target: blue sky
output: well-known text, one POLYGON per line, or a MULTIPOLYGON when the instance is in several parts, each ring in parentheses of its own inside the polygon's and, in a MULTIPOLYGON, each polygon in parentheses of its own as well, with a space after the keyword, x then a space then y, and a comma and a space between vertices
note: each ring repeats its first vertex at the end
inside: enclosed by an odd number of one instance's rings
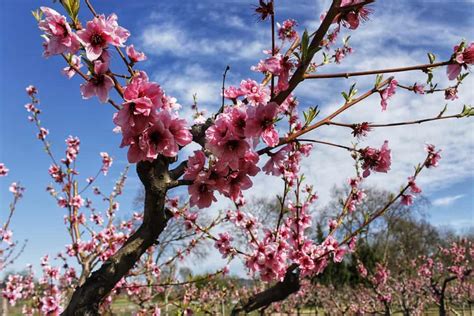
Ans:
MULTIPOLYGON (((0 179, 0 203, 4 219, 10 198, 7 185, 18 180, 26 187, 25 197, 20 203, 12 224, 16 240, 29 239, 26 250, 13 267, 20 270, 26 263, 36 263, 41 255, 58 253, 68 240, 63 224, 63 213, 44 190, 51 181, 47 173, 50 162, 36 139, 34 126, 28 122, 24 104, 28 102, 24 89, 29 84, 35 84, 40 92, 43 125, 50 130, 49 139, 58 158, 64 153, 64 139, 70 134, 81 138, 81 147, 78 168, 83 178, 94 175, 100 166, 99 152, 107 151, 116 159, 108 177, 101 179, 98 184, 105 192, 110 191, 115 180, 126 165, 126 151, 118 148, 120 137, 112 133, 112 108, 93 99, 82 101, 79 90, 80 78, 67 79, 59 73, 64 65, 60 58, 43 59, 40 34, 30 11, 43 4, 61 10, 53 1, 21 0, 0 1, 0 70, 0 162, 4 162, 10 170, 9 177, 0 179)), ((260 52, 269 46, 268 25, 258 21, 251 8, 258 2, 253 0, 201 1, 113 1, 95 0, 94 4, 98 12, 118 14, 120 24, 132 32, 129 42, 147 53, 149 59, 141 66, 184 106, 183 114, 188 114, 193 92, 197 93, 200 106, 211 111, 219 105, 221 76, 226 65, 232 66, 227 83, 235 84, 248 77, 259 79, 258 75, 248 69, 265 56, 260 52)), ((374 16, 357 31, 351 33, 355 52, 340 65, 328 67, 325 71, 350 71, 425 63, 428 50, 434 53, 441 59, 449 58, 452 47, 462 39, 474 40, 474 1, 441 1, 419 0, 379 1, 373 7, 374 16)), ((444 149, 440 167, 422 175, 421 183, 427 196, 433 203, 428 215, 433 224, 463 230, 473 225, 474 201, 474 175, 472 166, 474 150, 474 127, 473 119, 374 132, 364 143, 379 147, 385 138, 390 141, 394 156, 393 170, 387 175, 374 177, 369 184, 395 189, 406 179, 413 165, 422 159, 424 142, 432 142, 444 149)), ((352 122, 362 121, 387 122, 435 115, 445 104, 442 96, 419 97, 400 91, 391 102, 387 113, 380 113, 377 97, 368 101, 369 112, 357 109, 341 117, 341 121, 352 122)), ((329 196, 329 189, 352 175, 350 156, 331 149, 318 149, 302 166, 319 193, 323 204, 329 196)), ((307 82, 296 91, 303 107, 319 103, 324 114, 341 103, 340 91, 347 90, 355 80, 340 79, 331 81, 307 82)), ((313 0, 277 1, 277 21, 294 17, 299 23, 299 30, 316 28, 322 10, 330 1, 313 0)), ((139 182, 132 167, 126 190, 120 201, 123 215, 133 211, 132 201, 139 187, 139 182)), ((465 102, 472 104, 474 85, 470 78, 460 89, 461 100, 450 103, 449 111, 456 114, 465 102)), ((347 132, 329 128, 317 133, 319 138, 336 140, 349 145, 352 140, 347 132)), ((257 179, 253 193, 257 195, 279 190, 262 177, 257 179)), ((404 74, 396 77, 406 84, 424 80, 423 74, 404 74)), ((358 80, 359 92, 372 85, 373 78, 358 80)), ((447 83, 442 70, 437 73, 440 83, 447 83)), ((80 15, 83 20, 91 17, 85 8, 80 15)))

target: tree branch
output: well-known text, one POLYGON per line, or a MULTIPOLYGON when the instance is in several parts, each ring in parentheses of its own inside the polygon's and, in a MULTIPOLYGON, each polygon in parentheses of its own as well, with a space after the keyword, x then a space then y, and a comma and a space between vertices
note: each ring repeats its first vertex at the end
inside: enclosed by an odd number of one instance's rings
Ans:
POLYGON ((426 64, 404 67, 392 68, 386 69, 372 70, 366 71, 354 72, 322 74, 306 74, 303 79, 317 79, 340 78, 346 78, 358 76, 362 76, 387 73, 403 72, 417 70, 426 70, 430 68, 445 66, 454 63, 451 61, 446 61, 437 63, 430 64, 426 64))
POLYGON ((166 225, 172 214, 168 213, 165 208, 165 199, 170 179, 168 168, 169 163, 166 157, 159 156, 154 162, 143 161, 137 164, 137 172, 141 181, 145 187, 145 203, 144 218, 141 225, 138 229, 115 254, 108 259, 105 263, 86 280, 84 284, 76 289, 66 309, 62 315, 99 315, 98 311, 101 302, 110 292, 114 287, 130 270, 148 248, 154 244, 166 225))
POLYGON ((341 0, 333 0, 332 4, 320 26, 315 33, 310 45, 308 49, 308 56, 306 60, 302 61, 300 65, 296 70, 290 80, 288 89, 280 92, 271 100, 278 104, 282 104, 291 93, 298 85, 302 81, 304 80, 304 76, 308 67, 310 64, 312 59, 320 46, 320 44, 334 20, 340 10, 339 5, 340 7, 341 0))
POLYGON ((293 272, 294 269, 290 266, 287 270, 284 280, 277 283, 273 286, 255 295, 248 299, 245 303, 243 302, 239 303, 239 305, 235 306, 231 313, 232 316, 240 315, 240 312, 248 313, 256 310, 260 308, 264 308, 275 302, 284 300, 290 295, 297 292, 300 288, 299 272, 293 272))

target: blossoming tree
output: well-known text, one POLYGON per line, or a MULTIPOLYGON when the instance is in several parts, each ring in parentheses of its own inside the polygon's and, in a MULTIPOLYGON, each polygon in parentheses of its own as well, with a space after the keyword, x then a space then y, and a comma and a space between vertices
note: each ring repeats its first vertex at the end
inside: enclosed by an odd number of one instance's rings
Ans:
MULTIPOLYGON (((313 32, 297 33, 295 20, 288 19, 280 24, 275 23, 275 6, 272 0, 260 0, 255 10, 263 22, 268 20, 271 32, 267 54, 252 70, 262 74, 262 82, 244 78, 238 86, 225 87, 226 69, 223 76, 222 95, 215 98, 221 102, 220 110, 206 119, 195 103, 194 124, 179 115, 180 104, 138 67, 146 57, 132 45, 125 46, 131 32, 119 25, 116 14, 107 16, 97 13, 89 0, 59 0, 67 15, 48 7, 42 7, 33 13, 43 34, 44 57, 60 56, 66 63, 63 73, 69 78, 81 77, 80 91, 84 99, 97 97, 99 102, 110 104, 115 110, 113 121, 122 137, 120 146, 128 148, 128 161, 136 164, 136 171, 145 189, 144 212, 119 230, 103 223, 102 216, 96 213, 92 220, 100 227, 92 230, 90 242, 85 243, 78 227, 86 222, 80 215, 80 208, 89 207, 72 179, 75 172, 74 161, 79 150, 79 139, 68 137, 66 156, 60 164, 54 161, 49 172, 62 189, 59 195, 51 187, 50 192, 68 212, 66 218, 73 243, 70 250, 79 260, 83 273, 69 290, 73 292, 63 311, 54 299, 58 293, 46 288, 42 306, 53 306, 43 313, 62 313, 66 315, 97 315, 115 289, 119 288, 131 272, 145 265, 145 271, 155 271, 156 265, 146 259, 169 222, 180 216, 187 227, 201 238, 212 240, 223 257, 229 260, 241 258, 250 273, 273 285, 241 301, 233 310, 233 314, 263 309, 299 290, 302 278, 323 272, 329 261, 342 262, 346 253, 354 251, 357 236, 369 225, 397 203, 410 205, 421 189, 415 182, 422 171, 436 167, 441 156, 435 145, 427 145, 425 159, 419 163, 398 192, 389 198, 386 204, 340 239, 336 233, 346 219, 365 199, 360 184, 373 173, 388 173, 392 159, 388 140, 379 147, 348 146, 314 138, 310 132, 328 126, 346 128, 357 138, 364 137, 374 129, 474 116, 474 109, 467 105, 458 113, 448 115, 445 108, 436 116, 407 121, 382 124, 363 122, 342 123, 335 120, 340 114, 372 97, 380 96, 381 111, 385 111, 397 91, 406 90, 418 94, 443 93, 447 100, 456 100, 458 89, 467 75, 468 66, 474 62, 474 44, 462 42, 454 47, 454 51, 448 60, 436 62, 434 54, 429 54, 429 62, 413 66, 348 73, 318 73, 327 64, 340 63, 352 50, 346 37, 342 47, 337 47, 336 40, 345 29, 352 32, 373 13, 370 5, 375 0, 333 0, 327 12, 323 13, 319 27, 313 32), (313 187, 306 183, 300 168, 301 161, 310 154, 314 145, 337 147, 348 152, 348 157, 354 161, 355 170, 349 181, 351 189, 339 213, 332 221, 323 242, 319 243, 312 239, 308 231, 313 222, 308 210, 317 198, 313 187), (323 118, 317 108, 301 108, 294 92, 296 87, 314 80, 375 75, 373 87, 360 94, 353 85, 348 92, 344 92, 341 107, 323 118), (283 191, 278 197, 276 225, 270 226, 244 211, 245 200, 243 192, 252 188, 252 178, 261 173, 282 179, 283 191), (231 231, 216 233, 196 221, 197 213, 190 213, 187 206, 204 210, 217 201, 217 194, 230 200, 234 205, 226 214, 211 221, 212 227, 226 220, 246 236, 247 244, 241 248, 234 244, 231 231), (383 74, 423 70, 427 75, 426 83, 404 84, 392 76, 384 78, 383 74), (170 203, 173 192, 177 187, 187 187, 189 199, 182 208, 170 203), (433 69, 445 66, 452 85, 441 88, 434 80, 433 69), (79 21, 79 12, 85 5, 91 13, 91 19, 85 23, 79 21), (116 56, 123 60, 123 70, 112 70, 110 60, 116 56), (201 147, 187 158, 182 149, 193 142, 201 147)), ((101 172, 106 173, 112 160, 103 152, 101 172)), ((34 94, 32 90, 31 119, 38 124, 34 94)), ((50 278, 55 277, 48 262, 44 260, 45 273, 50 278)), ((110 197, 109 219, 114 210, 115 191, 110 197)), ((44 140, 49 131, 39 126, 39 140, 44 140)))

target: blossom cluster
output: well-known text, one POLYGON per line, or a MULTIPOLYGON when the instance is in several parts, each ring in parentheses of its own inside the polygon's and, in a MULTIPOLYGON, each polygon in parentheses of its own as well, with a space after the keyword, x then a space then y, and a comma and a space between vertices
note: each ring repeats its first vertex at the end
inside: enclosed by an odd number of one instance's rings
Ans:
MULTIPOLYGON (((159 153, 169 157, 175 157, 180 147, 191 143, 192 136, 186 126, 185 120, 179 118, 175 111, 179 106, 173 98, 166 96, 160 86, 154 82, 150 82, 146 73, 144 71, 132 73, 132 78, 123 91, 124 102, 119 112, 114 115, 114 122, 119 128, 123 135, 121 146, 129 146, 128 158, 130 162, 137 162, 143 160, 154 160, 159 153)), ((68 53, 68 60, 70 65, 63 70, 64 74, 70 78, 81 69, 81 56, 76 55, 80 50, 84 50, 91 76, 81 86, 82 96, 86 99, 97 96, 102 103, 108 102, 110 90, 118 85, 109 69, 111 56, 108 47, 123 47, 131 33, 118 24, 117 16, 113 13, 107 17, 100 15, 87 22, 86 27, 75 32, 67 22, 66 18, 51 8, 41 7, 44 18, 39 21, 39 28, 45 32, 45 56, 68 53)), ((147 59, 144 53, 138 51, 131 45, 125 49, 131 64, 147 59)), ((46 136, 44 132, 41 137, 46 136)))
POLYGON ((158 84, 149 81, 148 77, 145 72, 141 72, 134 77, 124 90, 124 103, 121 109, 114 116, 114 123, 120 128, 123 137, 121 147, 129 146, 128 157, 129 162, 137 162, 143 160, 153 160, 160 154, 169 157, 173 157, 177 155, 180 146, 185 146, 192 141, 192 136, 186 125, 186 121, 173 112, 176 108, 176 104, 171 102, 172 98, 167 97, 158 84))

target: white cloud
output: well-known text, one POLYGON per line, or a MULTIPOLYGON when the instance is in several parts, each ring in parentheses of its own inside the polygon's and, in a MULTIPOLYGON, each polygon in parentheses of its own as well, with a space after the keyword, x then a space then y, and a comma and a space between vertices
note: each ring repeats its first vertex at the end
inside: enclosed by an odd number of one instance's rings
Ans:
POLYGON ((452 204, 456 201, 464 197, 464 195, 456 195, 452 196, 447 196, 433 200, 432 203, 435 206, 448 206, 452 204))
MULTIPOLYGON (((175 56, 179 57, 196 56, 216 56, 223 55, 228 56, 230 60, 252 59, 259 55, 265 47, 260 40, 245 40, 238 36, 214 38, 205 37, 197 38, 189 34, 187 30, 174 23, 167 23, 165 24, 153 24, 145 28, 141 36, 141 40, 145 51, 149 54, 175 56)), ((239 23, 235 18, 233 24, 239 23)))
MULTIPOLYGON (((432 143, 442 150, 442 159, 438 168, 426 170, 420 175, 419 182, 426 193, 445 188, 469 178, 474 178, 474 172, 471 167, 474 150, 474 123, 472 119, 466 119, 439 121, 425 124, 373 130, 360 146, 379 147, 386 138, 392 150, 393 162, 391 171, 387 174, 376 174, 367 179, 367 184, 380 186, 394 191, 406 182, 406 178, 413 173, 413 166, 424 159, 425 153, 423 149, 425 143, 432 143)), ((442 47, 443 57, 447 58, 451 54, 453 45, 472 32, 458 25, 454 26, 432 23, 418 13, 408 11, 406 7, 391 3, 390 10, 376 11, 371 20, 363 25, 360 30, 353 32, 351 41, 356 51, 339 65, 326 66, 319 71, 325 73, 379 69, 413 65, 427 63, 426 53, 432 49, 442 47)), ((449 114, 459 113, 464 104, 471 104, 474 97, 474 79, 469 76, 459 90, 460 99, 453 101, 445 101, 442 94, 419 96, 410 92, 398 90, 396 95, 389 101, 389 109, 382 113, 380 106, 380 97, 376 94, 342 114, 334 121, 347 123, 368 122, 385 123, 418 119, 436 116, 447 102, 449 114)), ((335 184, 340 185, 354 173, 350 156, 345 150, 317 146, 311 158, 304 161, 303 170, 319 191, 323 203, 328 200, 331 187, 335 184)), ((302 83, 295 93, 309 105, 318 104, 322 106, 322 117, 332 112, 342 104, 341 91, 347 91, 352 83, 356 82, 361 94, 373 86, 375 76, 345 79, 331 80, 313 80, 302 83)), ((324 126, 310 134, 314 138, 349 145, 354 141, 350 134, 350 130, 344 128, 324 126)), ((426 75, 420 71, 393 74, 403 85, 411 85, 415 82, 423 83, 426 79, 426 75)), ((444 68, 435 71, 435 80, 442 88, 449 85, 444 68)))
MULTIPOLYGON (((450 56, 453 45, 470 33, 466 28, 438 23, 433 23, 419 12, 410 11, 408 5, 394 3, 386 5, 385 10, 377 10, 368 22, 355 32, 350 32, 355 52, 340 65, 325 66, 320 72, 357 71, 419 64, 427 62, 426 51, 442 48, 444 57, 450 56)), ((193 61, 187 61, 188 57, 196 54, 202 56, 223 56, 258 61, 263 46, 259 40, 263 36, 250 27, 246 32, 243 22, 239 17, 222 22, 239 29, 240 37, 236 40, 233 33, 214 38, 192 37, 190 27, 182 27, 177 23, 153 24, 146 28, 142 36, 146 51, 157 55, 170 54, 179 58, 179 62, 155 73, 155 77, 166 89, 168 93, 177 96, 183 105, 190 105, 192 93, 197 93, 201 106, 219 104, 221 70, 217 73, 212 73, 193 61)), ((426 194, 441 189, 474 176, 470 166, 474 149, 474 123, 472 119, 449 120, 410 126, 374 130, 360 145, 378 147, 387 139, 392 150, 393 160, 392 170, 387 174, 375 174, 367 180, 367 184, 382 186, 388 189, 395 190, 406 182, 406 178, 412 174, 413 166, 425 158, 424 147, 425 143, 433 143, 443 150, 443 158, 438 168, 424 171, 419 180, 426 194)), ((337 121, 349 123, 366 121, 381 123, 418 119, 437 115, 446 102, 441 94, 421 96, 399 90, 389 103, 389 110, 381 113, 379 96, 375 95, 338 117, 337 121)), ((304 160, 302 168, 321 196, 321 203, 327 202, 331 187, 345 183, 346 179, 354 174, 350 155, 344 150, 317 146, 311 157, 304 160)), ((342 102, 340 92, 346 90, 355 81, 360 93, 372 87, 375 78, 372 76, 337 80, 315 80, 303 82, 294 93, 302 100, 301 107, 317 104, 321 105, 322 116, 334 111, 342 102)), ((348 129, 325 126, 308 135, 315 138, 348 145, 354 141, 348 129)), ((260 175, 254 181, 254 187, 246 195, 265 195, 281 191, 279 180, 260 175)), ((454 102, 449 101, 448 113, 458 113, 464 103, 470 104, 474 96, 474 81, 470 75, 459 91, 460 99, 454 102)), ((406 85, 426 81, 426 76, 421 72, 395 73, 397 80, 406 85)), ((441 86, 449 85, 443 68, 434 73, 441 86)), ((283 7, 291 17, 291 7, 283 7)), ((316 26, 316 22, 308 21, 306 25, 316 26)), ((263 163, 269 157, 262 157, 263 163)))

